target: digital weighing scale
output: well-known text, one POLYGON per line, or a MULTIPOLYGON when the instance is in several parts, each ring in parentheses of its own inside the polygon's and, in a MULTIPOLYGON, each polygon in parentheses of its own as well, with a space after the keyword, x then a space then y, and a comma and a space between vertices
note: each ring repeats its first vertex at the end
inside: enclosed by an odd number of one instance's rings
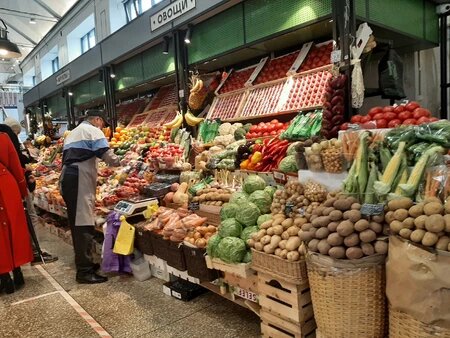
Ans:
POLYGON ((158 205, 158 200, 155 198, 150 198, 138 201, 133 201, 123 200, 118 202, 113 210, 123 215, 128 216, 136 215, 141 214, 146 210, 149 205, 158 205))

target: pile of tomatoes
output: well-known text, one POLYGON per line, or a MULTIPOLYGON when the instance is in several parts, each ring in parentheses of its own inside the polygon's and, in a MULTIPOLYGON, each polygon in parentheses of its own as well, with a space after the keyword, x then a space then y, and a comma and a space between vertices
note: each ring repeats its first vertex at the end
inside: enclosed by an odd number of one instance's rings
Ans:
MULTIPOLYGON (((421 107, 417 102, 412 101, 408 103, 396 106, 376 107, 371 108, 366 116, 358 115, 352 116, 350 123, 359 124, 364 128, 370 129, 377 128, 379 129, 384 128, 394 128, 401 125, 419 125, 425 123, 433 122, 439 120, 436 118, 431 116, 431 112, 427 109, 421 107)), ((348 124, 343 124, 341 129, 345 129, 348 128, 348 124)))
POLYGON ((282 123, 275 119, 271 121, 266 123, 262 122, 257 125, 253 125, 250 129, 246 136, 247 139, 254 139, 260 137, 272 136, 276 136, 288 128, 289 124, 290 123, 282 123))
POLYGON ((310 50, 306 59, 301 66, 300 71, 301 72, 321 67, 330 64, 331 62, 332 43, 331 42, 327 44, 319 47, 315 46, 310 50))
POLYGON ((298 52, 296 52, 268 61, 258 76, 254 83, 255 84, 259 84, 279 79, 285 77, 291 66, 292 66, 298 55, 298 52))
POLYGON ((256 67, 251 67, 246 69, 238 71, 232 72, 220 90, 220 94, 222 94, 244 88, 245 84, 252 74, 256 67))

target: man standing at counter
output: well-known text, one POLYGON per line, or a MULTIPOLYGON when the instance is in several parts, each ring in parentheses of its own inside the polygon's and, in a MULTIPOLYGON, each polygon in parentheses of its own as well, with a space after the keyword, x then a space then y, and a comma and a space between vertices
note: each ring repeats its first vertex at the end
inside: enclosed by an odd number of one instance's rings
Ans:
POLYGON ((94 232, 95 220, 94 212, 97 181, 97 163, 99 158, 111 166, 120 166, 120 160, 109 147, 108 143, 101 129, 107 125, 106 114, 100 110, 91 110, 86 113, 85 120, 69 133, 64 142, 63 155, 63 165, 60 183, 60 190, 67 207, 69 223, 71 228, 73 244, 75 253, 75 262, 77 271, 76 278, 77 282, 87 284, 107 282, 107 278, 95 273, 98 266, 93 263, 90 254, 94 232))

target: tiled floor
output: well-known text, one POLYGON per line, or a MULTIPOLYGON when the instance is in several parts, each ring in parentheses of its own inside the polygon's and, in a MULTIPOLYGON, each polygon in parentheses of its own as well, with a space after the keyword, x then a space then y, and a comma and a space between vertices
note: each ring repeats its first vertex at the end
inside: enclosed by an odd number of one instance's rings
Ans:
MULTIPOLYGON (((144 337, 157 338, 172 337, 207 338, 258 337, 260 333, 259 319, 252 312, 209 292, 189 302, 183 302, 163 294, 162 289, 163 282, 155 278, 141 283, 128 276, 113 276, 106 284, 92 285, 80 285, 75 282, 72 248, 55 236, 42 229, 40 233, 41 246, 60 257, 59 261, 43 267, 57 283, 112 337, 144 337)), ((0 337, 30 337, 62 338, 101 337, 75 310, 66 298, 36 267, 27 266, 23 268, 26 281, 25 287, 11 295, 0 294, 0 337)))

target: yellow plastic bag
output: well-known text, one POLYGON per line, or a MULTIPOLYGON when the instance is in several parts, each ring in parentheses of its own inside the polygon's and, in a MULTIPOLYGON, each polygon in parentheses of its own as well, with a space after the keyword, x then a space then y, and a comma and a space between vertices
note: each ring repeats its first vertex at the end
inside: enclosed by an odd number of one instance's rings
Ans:
POLYGON ((134 249, 135 228, 127 222, 124 216, 120 216, 121 223, 116 240, 114 245, 113 252, 117 254, 124 255, 129 255, 133 253, 134 249))

